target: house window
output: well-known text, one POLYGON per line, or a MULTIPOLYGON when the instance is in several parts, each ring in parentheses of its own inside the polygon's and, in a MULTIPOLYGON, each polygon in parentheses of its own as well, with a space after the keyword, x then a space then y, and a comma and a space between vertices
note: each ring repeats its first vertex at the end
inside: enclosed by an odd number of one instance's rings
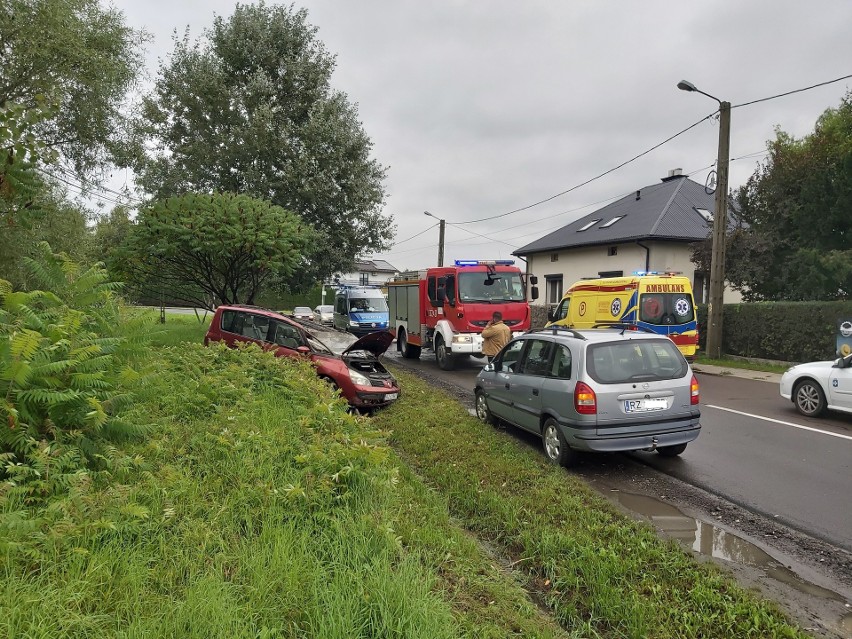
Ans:
POLYGON ((369 285, 369 274, 365 273, 361 273, 360 276, 359 281, 360 279, 360 285, 365 285, 363 286, 369 285))
POLYGON ((605 223, 600 226, 600 228, 608 228, 610 227, 620 220, 625 216, 617 216, 612 218, 605 223))
POLYGON ((549 305, 555 305, 559 303, 562 297, 563 287, 563 275, 546 275, 546 300, 549 305))
POLYGON ((559 254, 557 253, 552 253, 550 256, 550 261, 553 262, 557 262, 559 257, 559 254))
POLYGON ((623 270, 615 270, 611 271, 603 271, 597 273, 600 278, 623 277, 623 270))
POLYGON ((612 257, 613 256, 617 256, 617 246, 612 246, 608 248, 608 256, 612 257))
POLYGON ((602 220, 599 218, 591 221, 586 224, 577 231, 578 232, 586 231, 587 230, 602 220))

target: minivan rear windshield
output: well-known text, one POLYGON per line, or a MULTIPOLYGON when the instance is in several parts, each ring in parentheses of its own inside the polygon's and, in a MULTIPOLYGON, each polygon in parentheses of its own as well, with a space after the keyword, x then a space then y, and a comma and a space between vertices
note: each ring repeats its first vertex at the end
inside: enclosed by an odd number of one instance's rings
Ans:
POLYGON ((590 376, 596 381, 603 384, 611 384, 676 379, 685 376, 688 370, 686 362, 675 344, 668 338, 654 339, 628 340, 590 345, 587 354, 587 369, 590 376))
POLYGON ((683 293, 643 293, 640 298, 640 320, 654 325, 680 325, 692 322, 695 318, 693 305, 691 296, 683 293))

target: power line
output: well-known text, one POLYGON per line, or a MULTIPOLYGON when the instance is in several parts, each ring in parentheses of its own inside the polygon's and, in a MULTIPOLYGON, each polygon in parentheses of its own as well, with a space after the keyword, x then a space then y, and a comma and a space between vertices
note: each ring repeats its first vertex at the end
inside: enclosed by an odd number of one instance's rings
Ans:
POLYGON ((806 87, 786 92, 768 97, 755 100, 731 106, 732 109, 751 105, 758 103, 767 101, 806 91, 838 82, 847 79, 852 78, 852 74, 835 79, 823 82, 806 87))
POLYGON ((484 218, 462 222, 454 223, 457 225, 463 225, 476 223, 501 218, 516 213, 524 211, 549 201, 578 189, 611 173, 629 164, 669 142, 714 116, 719 111, 717 110, 682 130, 643 152, 612 168, 583 182, 561 192, 549 197, 523 207, 501 214, 484 218))
POLYGON ((128 192, 117 191, 102 185, 93 183, 85 178, 80 178, 71 170, 60 165, 55 168, 68 177, 79 180, 83 186, 89 189, 91 188, 98 191, 111 194, 122 198, 126 198, 129 203, 142 204, 142 200, 135 198, 131 198, 128 192))
POLYGON ((407 242, 420 236, 431 230, 436 227, 440 223, 436 223, 424 230, 410 237, 395 243, 391 246, 397 246, 400 244, 407 242))

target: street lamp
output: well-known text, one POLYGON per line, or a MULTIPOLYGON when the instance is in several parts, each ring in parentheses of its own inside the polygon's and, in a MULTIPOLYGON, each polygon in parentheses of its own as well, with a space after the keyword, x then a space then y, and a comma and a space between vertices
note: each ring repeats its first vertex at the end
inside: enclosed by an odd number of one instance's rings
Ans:
POLYGON ((437 267, 443 267, 444 253, 445 231, 445 220, 439 218, 428 211, 424 211, 424 215, 431 217, 439 221, 439 239, 438 260, 437 267))
POLYGON ((727 220, 727 203, 730 132, 730 104, 698 89, 690 82, 683 80, 676 85, 681 90, 699 93, 719 102, 720 124, 717 163, 718 177, 715 196, 715 208, 712 235, 710 290, 706 343, 706 353, 709 358, 720 359, 722 353, 723 315, 723 297, 725 282, 725 247, 727 220))

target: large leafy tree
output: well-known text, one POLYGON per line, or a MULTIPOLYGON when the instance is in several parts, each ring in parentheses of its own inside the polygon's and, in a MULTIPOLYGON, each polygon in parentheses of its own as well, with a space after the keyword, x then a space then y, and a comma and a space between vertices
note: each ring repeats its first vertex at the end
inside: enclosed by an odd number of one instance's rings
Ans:
POLYGON ((343 94, 329 86, 335 60, 316 37, 316 29, 307 23, 305 10, 261 4, 237 6, 231 18, 217 18, 205 38, 192 44, 187 37, 177 40, 169 62, 161 67, 154 93, 145 100, 143 126, 153 152, 141 155, 137 168, 142 186, 160 199, 189 191, 222 191, 250 194, 297 213, 319 233, 298 276, 304 284, 350 266, 357 254, 385 249, 393 232, 390 218, 382 215, 385 169, 370 156, 372 144, 359 122, 356 109, 343 94))
POLYGON ((0 6, 0 108, 18 105, 27 110, 41 110, 44 101, 56 108, 35 127, 39 138, 47 147, 58 151, 67 163, 80 174, 88 174, 122 152, 126 138, 125 117, 121 111, 128 90, 133 86, 142 63, 140 48, 144 36, 126 26, 122 14, 117 10, 103 7, 98 0, 4 0, 0 6))
MULTIPOLYGON (((831 300, 852 298, 852 91, 843 98, 838 108, 829 109, 818 119, 814 132, 799 139, 779 130, 769 145, 769 158, 736 193, 737 214, 741 223, 729 234, 726 246, 726 274, 729 281, 743 292, 746 300, 831 300)), ((705 245, 695 252, 696 261, 709 261, 709 251, 705 245)))
POLYGON ((127 281, 147 295, 159 297, 160 292, 171 300, 206 308, 219 304, 242 303, 252 304, 259 290, 272 279, 289 275, 302 266, 304 249, 315 237, 313 231, 296 215, 277 206, 245 195, 229 194, 198 194, 190 193, 157 201, 139 213, 136 224, 121 248, 118 263, 127 281))

